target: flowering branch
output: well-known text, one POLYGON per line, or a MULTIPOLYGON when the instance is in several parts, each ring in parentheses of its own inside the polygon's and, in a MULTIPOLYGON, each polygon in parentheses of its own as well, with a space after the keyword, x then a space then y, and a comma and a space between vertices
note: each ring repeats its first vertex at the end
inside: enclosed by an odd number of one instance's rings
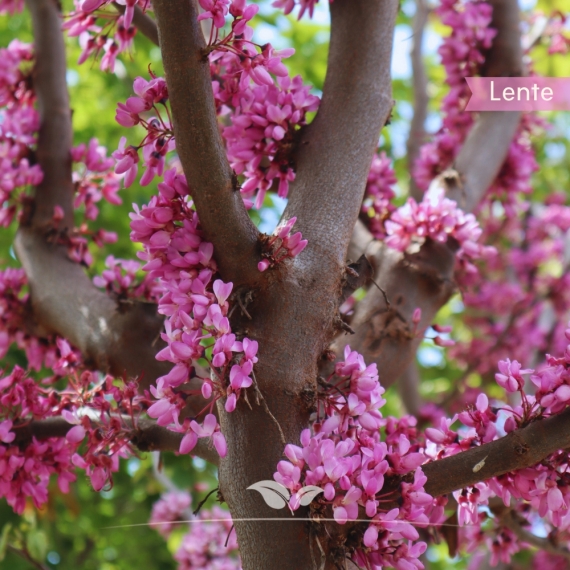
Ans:
MULTIPOLYGON (((139 420, 132 430, 130 440, 140 451, 178 451, 184 434, 172 431, 158 425, 153 420, 139 420)), ((59 438, 64 437, 75 426, 62 417, 52 417, 44 419, 31 421, 21 426, 15 425, 12 430, 17 434, 13 444, 23 445, 33 438, 40 441, 52 438, 59 438)), ((199 440, 192 453, 217 466, 219 458, 215 450, 210 448, 205 440, 199 440)), ((123 416, 121 420, 132 427, 131 417, 123 416)))
POLYGON ((554 452, 570 447, 570 408, 561 413, 545 419, 535 421, 526 427, 514 431, 499 439, 451 456, 423 465, 422 470, 429 480, 425 485, 425 492, 437 497, 510 472, 536 465, 554 452))
MULTIPOLYGON (((401 255, 387 247, 377 247, 374 251, 375 261, 371 263, 378 268, 374 279, 385 292, 392 305, 387 307, 385 295, 373 286, 358 305, 351 323, 356 335, 339 337, 333 348, 338 355, 348 342, 359 347, 367 361, 381 363, 381 382, 386 387, 397 381, 415 354, 424 330, 430 325, 438 311, 448 300, 455 289, 454 274, 458 244, 453 239, 441 244, 427 239, 417 253, 401 255), (422 317, 416 327, 412 322, 412 315, 419 307, 422 317), (412 334, 415 327, 421 334, 412 334)), ((467 213, 475 209, 492 182, 497 176, 503 164, 518 125, 519 117, 517 113, 503 113, 500 118, 494 112, 492 116, 483 114, 470 132, 459 154, 455 166, 458 172, 446 172, 441 174, 437 183, 445 190, 446 197, 455 200, 467 213)), ((498 27, 497 41, 486 55, 486 61, 498 61, 506 63, 500 68, 503 74, 516 75, 520 71, 522 59, 518 26, 511 23, 514 17, 518 17, 518 8, 516 0, 492 2, 494 7, 492 25, 498 27)), ((484 69, 498 72, 498 68, 489 63, 484 69)))
MULTIPOLYGON (((513 531, 513 532, 521 542, 527 543, 551 554, 562 557, 570 562, 570 551, 563 547, 558 547, 547 538, 540 537, 527 530, 521 526, 521 522, 512 509, 505 508, 499 509, 494 507, 491 509, 495 514, 499 514, 500 518, 501 524, 513 531)), ((527 525, 528 522, 522 519, 527 525)))
POLYGON ((237 179, 229 164, 217 121, 205 40, 198 18, 199 10, 196 0, 156 0, 153 4, 157 20, 161 48, 172 111, 177 149, 206 238, 213 245, 221 276, 226 281, 232 281, 236 286, 257 278, 259 274, 257 267, 258 231, 250 220, 240 194, 237 179))
POLYGON ((327 72, 321 104, 316 119, 303 131, 296 156, 297 174, 285 218, 298 217, 298 226, 309 245, 305 256, 334 256, 339 264, 343 263, 350 238, 361 204, 371 159, 378 142, 378 136, 388 117, 392 106, 390 68, 392 37, 397 5, 393 0, 372 3, 343 0, 331 3, 331 38, 327 72))
POLYGON ((118 309, 117 302, 94 287, 80 265, 70 262, 64 247, 48 242, 44 234, 53 227, 54 206, 60 206, 65 214, 59 225, 65 224, 69 230, 73 227, 73 190, 71 170, 71 118, 65 78, 65 52, 59 13, 56 3, 51 0, 29 0, 36 48, 35 86, 42 118, 37 151, 37 158, 45 177, 35 192, 35 210, 32 220, 23 220, 15 241, 15 250, 25 270, 31 290, 31 303, 35 319, 48 333, 55 332, 66 338, 82 353, 86 363, 94 368, 120 376, 126 373, 128 377, 141 376, 140 385, 144 388, 169 371, 168 364, 156 361, 153 355, 164 346, 159 337, 162 322, 152 305, 133 303, 118 309))
POLYGON ((371 286, 365 298, 358 303, 350 325, 356 334, 340 336, 335 342, 334 351, 339 355, 346 344, 357 345, 367 361, 380 363, 381 382, 384 387, 395 383, 413 358, 422 336, 413 330, 424 331, 431 323, 437 312, 448 300, 454 290, 453 271, 455 262, 454 252, 447 246, 428 239, 417 254, 402 254, 385 246, 375 248, 373 266, 378 267, 374 279, 381 289, 371 286), (415 326, 412 320, 415 309, 420 309, 421 319, 415 326))

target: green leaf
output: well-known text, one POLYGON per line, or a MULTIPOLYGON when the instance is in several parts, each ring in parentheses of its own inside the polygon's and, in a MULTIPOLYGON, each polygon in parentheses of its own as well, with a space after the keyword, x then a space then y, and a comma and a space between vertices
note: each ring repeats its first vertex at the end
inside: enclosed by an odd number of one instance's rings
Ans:
POLYGON ((8 537, 10 532, 12 528, 12 523, 8 523, 3 526, 1 535, 0 536, 0 562, 4 559, 8 542, 8 537))
POLYGON ((47 552, 48 542, 46 534, 41 530, 35 530, 35 529, 27 533, 26 541, 26 545, 31 557, 38 561, 42 561, 45 559, 47 552))

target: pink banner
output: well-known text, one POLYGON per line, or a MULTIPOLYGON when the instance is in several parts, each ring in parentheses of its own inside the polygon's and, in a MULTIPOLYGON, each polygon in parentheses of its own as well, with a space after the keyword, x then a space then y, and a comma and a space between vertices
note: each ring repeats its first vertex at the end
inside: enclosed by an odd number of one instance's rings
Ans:
POLYGON ((469 77, 465 78, 472 93, 471 97, 466 108, 467 111, 533 111, 570 110, 570 78, 532 77, 469 77))

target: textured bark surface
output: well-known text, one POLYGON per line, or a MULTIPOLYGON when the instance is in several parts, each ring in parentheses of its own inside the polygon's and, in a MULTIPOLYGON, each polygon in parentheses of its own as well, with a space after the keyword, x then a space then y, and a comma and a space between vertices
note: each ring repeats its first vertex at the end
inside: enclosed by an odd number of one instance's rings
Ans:
POLYGON ((409 195, 419 202, 424 194, 417 186, 413 175, 414 166, 422 145, 426 142, 427 136, 425 128, 429 100, 427 92, 428 82, 423 55, 422 45, 424 36, 424 30, 428 20, 430 10, 426 0, 415 0, 416 10, 413 21, 413 41, 411 53, 413 100, 413 115, 410 125, 410 129, 407 141, 407 162, 410 178, 409 195))
POLYGON ((59 11, 55 0, 25 0, 32 17, 36 57, 33 73, 33 79, 40 118, 40 127, 36 155, 37 161, 42 167, 43 179, 36 191, 33 220, 34 226, 46 228, 51 225, 55 206, 60 206, 65 211, 61 225, 70 229, 73 227, 73 187, 71 173, 72 161, 70 151, 72 144, 71 114, 66 81, 66 54, 59 11))
POLYGON ((234 281, 234 287, 250 282, 259 274, 257 267, 259 257, 258 231, 249 218, 240 193, 238 181, 229 164, 218 124, 212 90, 210 69, 203 32, 197 17, 200 10, 195 0, 155 0, 153 4, 159 31, 159 38, 173 118, 177 149, 200 219, 206 239, 214 245, 214 256, 218 264, 222 278, 226 281, 234 281))
POLYGON ((334 350, 338 356, 347 344, 361 352, 368 363, 377 362, 381 384, 386 387, 395 383, 412 361, 426 329, 432 322, 437 312, 447 301, 454 291, 453 272, 455 262, 454 251, 446 244, 438 244, 428 239, 417 254, 407 255, 385 247, 376 247, 372 264, 376 268, 375 281, 382 290, 372 286, 365 297, 357 306, 350 325, 355 330, 355 335, 343 334, 334 342, 334 350), (421 320, 417 327, 411 322, 415 308, 421 308, 421 320))
MULTIPOLYGON (((297 157, 297 177, 283 218, 298 217, 297 227, 310 242, 306 250, 291 263, 269 273, 248 309, 253 319, 235 322, 236 327, 260 343, 259 360, 255 372, 260 389, 288 442, 298 442, 301 430, 307 427, 316 389, 317 362, 332 336, 343 286, 345 261, 350 236, 359 212, 370 162, 377 143, 380 130, 387 118, 392 105, 389 72, 393 28, 397 6, 396 1, 336 0, 331 4, 332 26, 329 64, 321 107, 315 121, 303 134, 297 157)), ((244 491, 251 483, 272 478, 284 447, 279 428, 264 408, 252 402, 252 411, 242 402, 231 415, 220 410, 222 428, 228 440, 228 455, 220 462, 220 488, 234 518, 290 516, 289 512, 281 512, 268 508, 257 491, 244 491)), ((302 523, 235 522, 244 569, 296 570, 313 568, 307 525, 302 523)), ((320 555, 316 544, 311 544, 318 560, 320 555)))
POLYGON ((29 227, 21 227, 16 238, 15 248, 30 283, 32 306, 35 318, 48 332, 59 334, 80 350, 88 366, 120 376, 140 377, 141 386, 148 387, 158 377, 169 372, 171 363, 157 361, 153 356, 164 344, 159 335, 163 327, 163 318, 157 314, 155 305, 142 303, 119 303, 95 287, 82 268, 68 259, 65 247, 47 243, 42 234, 29 227))
POLYGON ((423 470, 428 478, 425 488, 426 492, 435 496, 439 496, 509 472, 535 465, 554 452, 570 447, 570 408, 548 419, 536 421, 523 429, 517 430, 500 439, 449 457, 424 465, 423 470), (477 465, 484 461, 483 466, 477 465), (479 468, 474 471, 476 464, 479 468))

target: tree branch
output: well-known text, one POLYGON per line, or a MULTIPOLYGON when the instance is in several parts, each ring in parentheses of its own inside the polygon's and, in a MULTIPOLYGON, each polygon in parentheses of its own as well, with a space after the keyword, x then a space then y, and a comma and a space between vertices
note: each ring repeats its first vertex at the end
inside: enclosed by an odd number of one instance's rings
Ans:
POLYGON ((20 227, 15 240, 15 249, 26 273, 31 291, 31 299, 34 316, 48 332, 56 333, 64 337, 81 352, 87 366, 118 376, 139 377, 140 386, 147 388, 157 377, 167 374, 173 364, 156 361, 155 354, 165 345, 160 338, 163 322, 154 305, 142 303, 120 304, 94 286, 81 267, 68 259, 64 247, 47 243, 43 235, 28 227, 20 227))
POLYGON ((382 290, 372 285, 365 298, 358 303, 350 325, 355 331, 354 335, 342 335, 336 339, 332 349, 340 355, 347 344, 360 352, 367 363, 377 362, 381 384, 385 387, 393 385, 412 362, 425 330, 432 322, 438 310, 447 302, 454 290, 453 272, 455 260, 453 250, 447 245, 427 240, 418 253, 407 255, 384 246, 371 248, 375 255, 371 263, 376 268, 375 281, 382 290), (421 321, 415 328, 412 322, 415 308, 421 309, 421 321))
POLYGON ((566 548, 554 544, 547 538, 539 537, 524 528, 521 524, 530 524, 526 520, 521 517, 517 517, 516 513, 512 510, 501 505, 501 509, 492 508, 493 513, 499 516, 501 524, 511 530, 517 537, 521 541, 536 547, 549 553, 563 558, 570 562, 570 551, 566 548))
MULTIPOLYGON (((129 435, 131 442, 142 452, 157 451, 172 451, 177 452, 184 434, 171 431, 164 427, 157 425, 153 420, 143 419, 138 422, 129 435)), ((44 440, 50 438, 59 438, 64 437, 70 429, 74 426, 61 417, 53 417, 41 420, 34 420, 21 426, 15 425, 12 430, 16 433, 15 445, 24 445, 34 437, 38 440, 44 440)), ((217 452, 209 446, 207 440, 202 437, 198 442, 191 454, 197 456, 217 466, 219 459, 217 452)), ((123 416, 123 420, 127 425, 132 427, 131 417, 123 416)))
MULTIPOLYGON (((136 28, 153 43, 158 46, 159 45, 158 32, 156 22, 138 6, 135 6, 134 10, 133 23, 136 28)), ((122 14, 126 11, 126 6, 113 2, 113 7, 122 14)))
POLYGON ((375 261, 377 256, 376 253, 377 249, 382 247, 381 242, 375 240, 371 233, 359 218, 356 222, 350 242, 347 254, 347 260, 350 262, 354 262, 359 259, 361 255, 366 255, 372 263, 375 261))
POLYGON ((479 482, 527 467, 534 466, 556 451, 570 447, 570 407, 561 413, 549 418, 535 421, 526 427, 510 433, 500 439, 436 461, 423 465, 422 468, 428 480, 425 486, 425 491, 435 497, 447 494, 473 485, 479 482), (474 472, 474 467, 484 460, 483 466, 474 472))
POLYGON ((69 228, 73 227, 73 187, 71 173, 71 157, 72 137, 71 116, 66 81, 66 59, 65 46, 61 29, 61 20, 56 0, 26 0, 26 4, 31 13, 34 36, 35 56, 35 63, 33 75, 34 89, 36 93, 40 117, 40 127, 36 155, 43 172, 43 179, 37 188, 34 206, 33 224, 37 227, 51 225, 55 206, 60 206, 64 211, 64 218, 61 223, 69 228))
MULTIPOLYGON (((508 153, 510 145, 519 125, 521 112, 482 112, 473 128, 470 132, 455 162, 455 167, 461 176, 462 184, 450 190, 448 197, 454 200, 466 211, 473 211, 480 202, 489 187, 497 175, 508 153)), ((518 76, 523 75, 523 67, 519 9, 517 0, 490 0, 493 10, 491 26, 498 32, 485 58, 482 75, 487 77, 518 76)))
MULTIPOLYGON (((553 453, 570 447, 570 407, 550 418, 536 420, 524 428, 516 430, 499 439, 441 459, 426 463, 421 466, 427 480, 424 486, 425 492, 435 497, 440 497, 501 475, 537 465, 553 453)), ((388 496, 394 494, 394 499, 384 502, 382 509, 386 511, 401 506, 400 488, 402 481, 412 481, 416 472, 412 471, 405 475, 388 478, 381 494, 388 496)), ((357 526, 362 535, 368 526, 358 521, 327 529, 329 546, 341 542, 338 535, 345 537, 357 526)), ((526 540, 533 537, 521 528, 519 538, 526 540)), ((359 518, 366 518, 364 507, 359 507, 359 518)), ((491 510, 503 513, 501 500, 501 508, 497 510, 496 506, 491 504, 491 510)), ((560 549, 556 549, 556 554, 566 556, 560 549)), ((332 510, 329 506, 328 516, 332 516, 332 510)), ((532 544, 539 545, 528 540, 532 544)))
POLYGON ((424 144, 426 135, 425 126, 429 100, 427 94, 427 87, 428 83, 423 56, 422 47, 425 27, 428 21, 429 9, 426 0, 416 0, 416 11, 413 22, 413 43, 411 52, 412 74, 412 85, 414 102, 413 115, 407 142, 407 163, 410 176, 410 188, 409 195, 418 201, 422 199, 423 192, 416 186, 413 174, 414 164, 419 155, 420 148, 424 144))
POLYGON ((205 50, 206 46, 203 34, 197 18, 199 12, 196 0, 154 0, 153 4, 158 26, 160 44, 173 115, 177 149, 207 241, 213 242, 217 262, 223 279, 238 285, 258 279, 257 263, 259 259, 258 232, 249 218, 239 191, 237 179, 229 164, 216 117, 209 63, 205 50))
POLYGON ((7 549, 16 555, 22 558, 27 561, 30 565, 38 570, 49 570, 48 567, 42 564, 33 558, 27 549, 27 548, 24 544, 22 549, 19 549, 12 545, 8 543, 7 549))
POLYGON ((79 265, 73 263, 67 258, 65 247, 49 243, 46 237, 51 229, 54 206, 59 205, 64 209, 67 228, 73 228, 73 192, 70 151, 72 143, 71 116, 66 85, 66 57, 58 8, 55 0, 26 0, 32 15, 36 58, 34 83, 41 115, 41 124, 37 152, 38 161, 44 173, 44 181, 35 189, 34 214, 20 228, 15 240, 15 249, 26 273, 31 293, 31 304, 35 319, 47 333, 56 333, 68 339, 70 343, 80 350, 87 365, 118 376, 138 377, 142 388, 147 387, 158 377, 167 373, 172 365, 154 360, 154 355, 164 345, 159 337, 162 326, 162 320, 152 305, 134 303, 120 305, 94 286, 79 265))
POLYGON ((296 156, 296 177, 284 218, 298 217, 297 226, 310 243, 303 255, 308 262, 311 256, 316 261, 323 255, 336 258, 339 264, 343 264, 352 231, 360 209, 372 157, 377 147, 379 134, 387 119, 392 107, 390 67, 394 23, 398 5, 396 0, 336 0, 330 4, 332 22, 328 65, 322 101, 316 118, 303 132, 296 156))
MULTIPOLYGON (((366 297, 357 305, 351 325, 357 334, 350 337, 344 336, 337 339, 333 348, 338 355, 347 343, 358 348, 367 362, 378 362, 381 382, 386 387, 397 381, 414 357, 424 332, 440 309, 448 300, 454 290, 453 275, 456 247, 454 243, 438 244, 428 240, 416 255, 399 254, 387 248, 376 248, 378 270, 374 279, 386 293, 392 305, 391 309, 386 306, 384 295, 372 286, 366 297), (415 308, 421 308, 422 318, 417 328, 417 334, 413 334, 412 316, 415 308)), ((459 177, 441 176, 441 182, 446 188, 446 195, 457 202, 466 211, 471 211, 477 206, 492 182, 499 173, 518 125, 519 113, 482 113, 463 146, 456 161, 459 177)), ((522 64, 517 0, 491 0, 494 7, 492 26, 498 27, 498 34, 492 48, 487 55, 489 61, 486 68, 516 75, 522 64)))

